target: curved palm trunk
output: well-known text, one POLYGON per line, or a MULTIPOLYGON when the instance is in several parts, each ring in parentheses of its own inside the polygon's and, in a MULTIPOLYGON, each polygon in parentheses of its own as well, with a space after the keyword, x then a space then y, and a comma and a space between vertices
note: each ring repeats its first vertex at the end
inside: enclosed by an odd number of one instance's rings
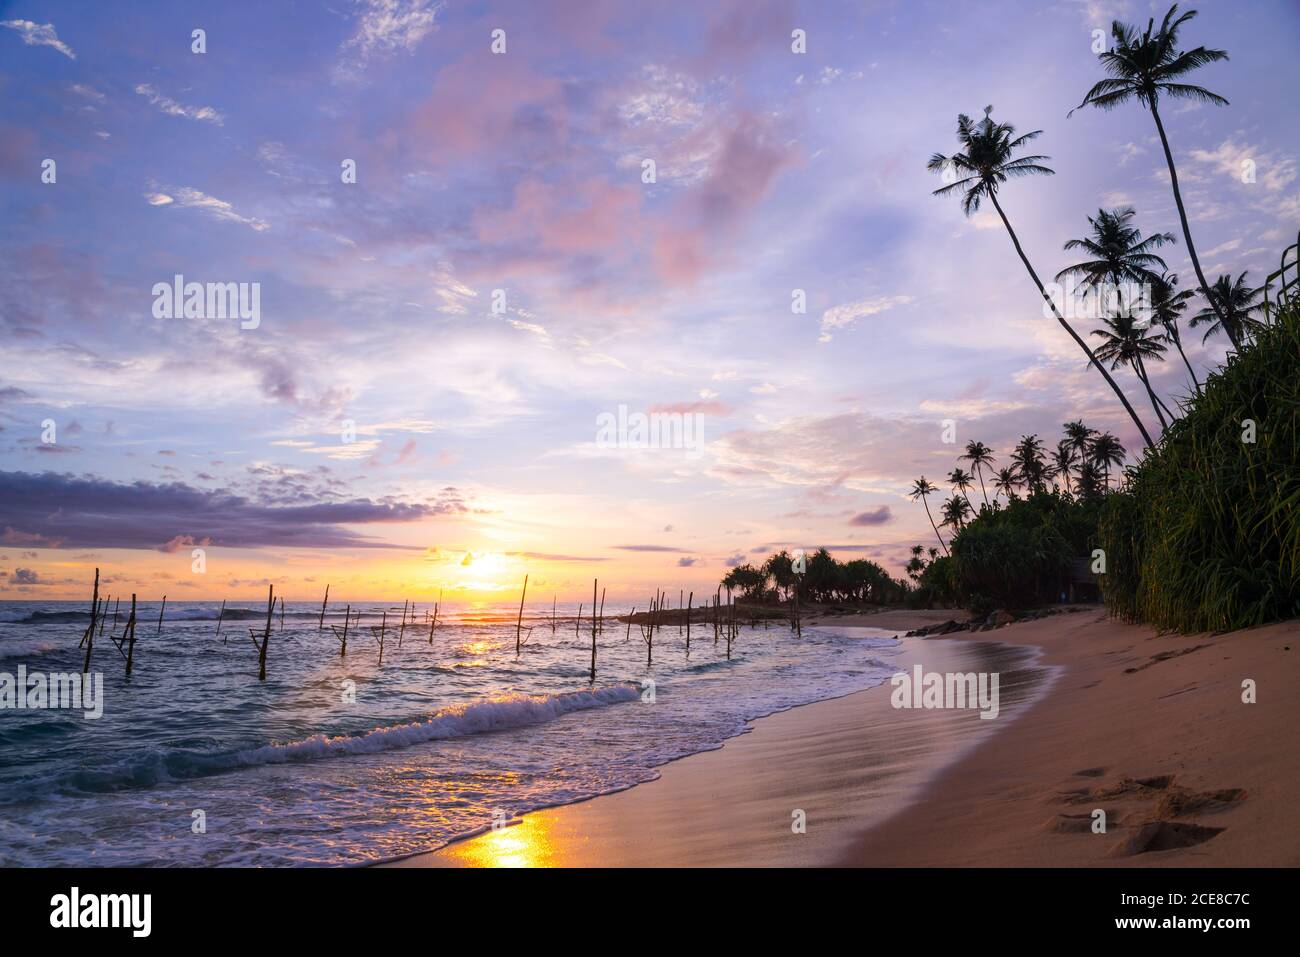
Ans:
POLYGON ((981 486, 981 492, 986 506, 990 505, 989 504, 985 487, 982 477, 982 473, 978 464, 976 464, 975 469, 976 475, 979 479, 981 486))
POLYGON ((947 546, 939 532, 937 526, 934 522, 928 506, 928 501, 925 496, 922 497, 923 504, 927 513, 927 517, 930 521, 937 537, 946 555, 949 554, 947 546))
POLYGON ((1170 176, 1174 196, 1187 249, 1203 294, 1231 340, 1235 349, 1240 349, 1237 338, 1229 327, 1220 306, 1215 300, 1202 269, 1192 238, 1180 189, 1174 161, 1167 137, 1154 100, 1149 104, 1160 137, 1170 176))
POLYGON ((1151 386, 1140 354, 1135 354, 1133 368, 1135 372, 1145 388, 1158 420, 1160 422, 1162 431, 1168 428, 1168 423, 1162 414, 1158 400, 1151 386))
POLYGON ((1200 384, 1181 346, 1181 338, 1175 326, 1171 324, 1170 331, 1174 342, 1179 353, 1182 358, 1194 384, 1196 391, 1200 393, 1200 384))
POLYGON ((1060 314, 1044 287, 1023 250, 1016 234, 996 198, 996 193, 990 192, 989 196, 1000 216, 1018 254, 1043 298, 1049 305, 1057 320, 1085 353, 1091 362, 1103 376, 1121 402, 1140 432, 1148 447, 1155 445, 1152 439, 1123 392, 1086 343, 1060 314))

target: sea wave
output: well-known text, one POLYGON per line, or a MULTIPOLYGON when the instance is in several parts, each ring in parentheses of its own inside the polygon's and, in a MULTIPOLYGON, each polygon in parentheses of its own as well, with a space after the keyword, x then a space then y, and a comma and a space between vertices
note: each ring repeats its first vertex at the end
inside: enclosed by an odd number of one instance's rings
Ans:
POLYGON ((593 690, 544 695, 510 695, 438 710, 425 720, 377 728, 354 735, 313 735, 305 739, 235 751, 154 750, 108 767, 80 769, 58 780, 27 779, 7 794, 5 799, 18 800, 51 790, 98 793, 151 787, 165 781, 186 780, 248 767, 379 753, 433 741, 540 724, 574 712, 637 700, 641 693, 634 684, 619 684, 593 690))

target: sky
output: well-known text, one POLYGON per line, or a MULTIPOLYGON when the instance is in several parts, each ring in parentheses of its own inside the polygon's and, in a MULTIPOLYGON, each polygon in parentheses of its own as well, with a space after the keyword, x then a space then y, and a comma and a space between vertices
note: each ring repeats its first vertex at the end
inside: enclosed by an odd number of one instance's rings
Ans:
MULTIPOLYGON (((932 152, 952 153, 958 112, 1044 131, 1035 143, 1057 175, 1009 183, 999 195, 1040 275, 1073 262, 1062 248, 1100 208, 1133 205, 1144 233, 1180 231, 1151 114, 1136 105, 1068 114, 1098 77, 1093 31, 1165 12, 1146 2, 571 2, 554 4, 415 0, 101 4, 0 1, 0 598, 85 599, 96 566, 110 591, 176 600, 260 597, 270 581, 287 599, 359 598, 507 600, 530 575, 530 595, 580 601, 598 577, 614 602, 642 602, 657 587, 711 594, 728 567, 798 546, 876 560, 898 575, 912 544, 934 542, 924 510, 906 494, 921 473, 940 486, 967 440, 987 442, 1000 465, 1023 433, 1054 443, 1067 419, 1112 431, 1136 454, 1142 443, 1114 396, 1042 305, 991 208, 966 219, 924 165, 932 152), (187 282, 257 284, 257 320, 168 312, 157 289, 187 282), (600 426, 619 419, 691 422, 690 440, 644 448, 600 426)), ((1170 103, 1162 110, 1206 274, 1270 273, 1300 223, 1294 91, 1300 78, 1300 3, 1206 0, 1182 40, 1230 52, 1195 79, 1229 99, 1228 108, 1170 103)), ((1222 360, 1226 342, 1183 333, 1197 375, 1222 360)), ((1170 405, 1190 387, 1177 356, 1151 371, 1170 405)), ((1187 286, 1193 275, 1180 235, 1164 258, 1187 286)), ((1157 425, 1133 375, 1115 373, 1152 429, 1157 425)))

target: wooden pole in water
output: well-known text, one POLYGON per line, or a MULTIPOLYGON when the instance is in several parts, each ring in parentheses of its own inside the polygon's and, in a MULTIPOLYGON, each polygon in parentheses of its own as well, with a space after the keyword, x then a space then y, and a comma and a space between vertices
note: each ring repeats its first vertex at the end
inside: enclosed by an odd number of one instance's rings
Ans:
POLYGON ((690 650, 690 636, 691 614, 691 608, 693 604, 693 590, 690 594, 686 608, 686 620, 685 624, 686 646, 686 652, 688 657, 690 650))
POLYGON ((100 618, 99 637, 103 638, 104 628, 107 621, 107 604, 112 600, 112 596, 110 595, 106 597, 104 604, 104 613, 100 618))
POLYGON ((682 608, 684 607, 683 603, 684 591, 679 588, 679 619, 678 623, 679 627, 679 634, 681 634, 683 629, 680 613, 682 608))
POLYGON ((93 631, 98 603, 99 599, 98 595, 99 585, 99 569, 96 567, 94 585, 92 596, 91 619, 90 625, 83 634, 79 647, 83 646, 93 631))
POLYGON ((528 578, 526 574, 521 593, 521 599, 519 611, 517 619, 516 638, 516 654, 518 658, 521 651, 522 644, 521 639, 522 612, 524 607, 528 578))
POLYGON ((223 599, 216 627, 216 632, 215 637, 220 637, 221 626, 224 616, 224 612, 226 604, 226 600, 223 599))
POLYGON ((280 617, 279 628, 280 632, 283 632, 284 626, 284 618, 285 614, 283 597, 281 595, 280 602, 280 617))
POLYGON ((125 629, 123 638, 128 647, 125 670, 125 674, 129 677, 132 673, 133 665, 133 652, 135 641, 136 611, 136 596, 133 592, 131 600, 131 608, 128 622, 125 629))
POLYGON ((553 637, 556 632, 557 623, 556 612, 556 598, 553 594, 553 604, 552 627, 553 637))
POLYGON ((633 606, 632 610, 627 622, 627 632, 625 636, 625 641, 630 640, 630 628, 632 623, 632 619, 635 615, 637 607, 633 606))
MULTIPOLYGON (((601 590, 600 602, 599 625, 601 631, 603 632, 603 608, 605 601, 605 590, 603 587, 601 590)), ((593 597, 593 608, 594 606, 594 595, 593 597)))
POLYGON ((100 570, 96 569, 96 575, 90 623, 83 638, 86 648, 86 652, 83 665, 83 673, 88 673, 96 627, 96 619, 99 612, 98 584, 100 570))
POLYGON ((268 648, 272 617, 275 603, 273 585, 269 585, 267 619, 263 639, 259 652, 259 681, 264 681, 266 677, 266 657, 268 648))
POLYGON ((580 638, 581 620, 581 613, 584 606, 581 602, 580 604, 575 622, 575 636, 580 638))
POLYGON ((329 587, 328 582, 327 585, 318 623, 318 631, 323 631, 324 617, 328 601, 329 587))
POLYGON ((407 606, 409 603, 409 599, 404 601, 404 605, 401 626, 399 632, 399 650, 400 650, 405 628, 407 615, 407 606))
MULTIPOLYGON (((597 636, 598 618, 593 615, 592 626, 591 663, 590 670, 590 681, 593 685, 596 677, 597 636)), ((596 596, 597 580, 593 578, 593 609, 595 606, 596 596)))
MULTIPOLYGON (((160 611, 156 635, 156 637, 160 636, 163 617, 165 611, 166 595, 164 595, 162 599, 162 603, 160 607, 160 611)), ((268 609, 268 627, 269 629, 270 609, 268 609)))
POLYGON ((115 631, 119 620, 120 596, 115 603, 113 619, 113 631, 115 631))

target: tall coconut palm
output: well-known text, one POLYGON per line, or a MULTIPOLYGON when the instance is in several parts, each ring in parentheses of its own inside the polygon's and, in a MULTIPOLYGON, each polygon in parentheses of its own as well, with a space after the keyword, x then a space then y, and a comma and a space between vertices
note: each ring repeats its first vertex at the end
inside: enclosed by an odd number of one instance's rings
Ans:
POLYGON ((1234 347, 1239 350, 1246 339, 1264 325, 1252 315, 1263 310, 1263 303, 1260 298, 1264 292, 1264 287, 1252 289, 1245 281, 1249 271, 1243 271, 1234 283, 1230 275, 1220 275, 1209 291, 1208 300, 1213 308, 1202 309, 1189 321, 1192 327, 1205 323, 1209 324, 1202 342, 1221 329, 1227 333, 1234 347))
MULTIPOLYGON (((949 474, 949 483, 966 498, 968 505, 970 505, 969 496, 968 492, 972 485, 973 476, 960 468, 956 468, 949 474)), ((970 507, 974 511, 973 506, 970 507)))
POLYGON ((946 554, 948 554, 947 546, 939 532, 928 506, 928 496, 939 490, 923 476, 915 480, 912 488, 909 494, 913 501, 918 499, 922 500, 928 517, 938 539, 946 554))
POLYGON ((1016 137, 1013 125, 991 121, 992 106, 986 107, 984 120, 976 122, 964 114, 958 116, 957 137, 964 150, 949 156, 936 152, 929 160, 927 168, 953 180, 935 191, 933 195, 960 194, 963 212, 969 216, 978 210, 982 199, 987 197, 996 209, 1025 268, 1055 317, 1109 384, 1148 444, 1152 444, 1150 437, 1125 395, 1085 341, 1064 318, 1047 292, 1028 258, 997 197, 998 190, 1008 179, 1034 175, 1051 175, 1055 172, 1041 163, 1049 157, 1038 155, 1013 157, 1027 143, 1041 134, 1041 129, 1016 137))
POLYGON ((1009 503, 1015 496, 1015 490, 1020 485, 1020 480, 1014 469, 1009 467, 999 469, 995 478, 995 500, 998 492, 1003 493, 1009 503))
POLYGON ((1111 363, 1112 370, 1126 364, 1132 369, 1145 388, 1157 417, 1164 429, 1168 426, 1145 369, 1145 361, 1163 361, 1163 354, 1166 350, 1163 334, 1149 334, 1149 328, 1140 326, 1138 322, 1130 316, 1119 316, 1102 319, 1107 328, 1093 331, 1092 335, 1100 337, 1104 342, 1097 350, 1098 357, 1111 363))
POLYGON ((1093 465, 1103 472, 1105 488, 1109 488, 1109 478, 1111 466, 1120 467, 1124 461, 1126 450, 1116 437, 1108 432, 1101 432, 1092 439, 1089 445, 1088 452, 1089 458, 1093 465))
POLYGON ((1097 430, 1087 427, 1080 419, 1063 424, 1063 431, 1066 438, 1079 455, 1083 458, 1093 437, 1098 434, 1097 430))
POLYGON ((1079 456, 1076 449, 1069 439, 1061 439, 1057 444, 1056 448, 1051 454, 1051 463, 1055 473, 1062 478, 1066 493, 1071 491, 1071 470, 1078 461, 1079 456))
POLYGON ((1031 491, 1042 491, 1047 475, 1047 467, 1044 446, 1036 434, 1023 436, 1014 448, 1011 459, 1020 476, 1031 491))
POLYGON ((1085 459, 1080 463, 1076 488, 1077 497, 1084 500, 1092 499, 1100 494, 1102 485, 1102 474, 1095 462, 1085 459))
POLYGON ((959 495, 954 494, 941 506, 941 514, 943 518, 942 525, 952 527, 956 532, 961 529, 971 512, 971 508, 967 499, 959 495))
MULTIPOLYGON (((1158 31, 1154 29, 1154 20, 1150 19, 1145 33, 1139 33, 1136 27, 1116 21, 1112 23, 1113 48, 1099 53, 1098 57, 1109 76, 1093 85, 1077 109, 1089 105, 1108 111, 1134 99, 1151 112, 1163 147, 1183 234, 1189 255, 1202 290, 1208 291, 1209 287, 1194 246, 1172 153, 1158 107, 1161 96, 1219 105, 1229 105, 1226 99, 1202 87, 1183 82, 1190 73, 1202 66, 1229 58, 1225 51, 1200 46, 1184 52, 1177 47, 1179 29, 1198 14, 1193 9, 1177 16, 1176 3, 1166 14, 1158 31)), ((1216 315, 1219 310, 1212 302, 1216 315)))
POLYGON ((992 472, 993 458, 993 451, 980 441, 969 441, 966 446, 966 452, 959 458, 971 462, 974 473, 980 481, 982 495, 987 506, 988 500, 982 474, 982 468, 989 468, 992 472))
POLYGON ((1194 295, 1193 290, 1177 290, 1178 278, 1175 274, 1163 273, 1151 281, 1150 288, 1151 292, 1149 305, 1153 324, 1158 324, 1173 343, 1181 356, 1198 393, 1200 389, 1200 384, 1182 348, 1178 322, 1194 295))
MULTIPOLYGON (((1100 348, 1096 354, 1105 361, 1111 361, 1111 370, 1122 364, 1130 364, 1145 387, 1162 430, 1168 426, 1143 366, 1143 351, 1135 345, 1127 349, 1130 340, 1144 333, 1132 319, 1133 302, 1125 303, 1119 291, 1125 282, 1149 286, 1158 277, 1153 268, 1166 269, 1164 260, 1152 251, 1175 241, 1170 233, 1157 233, 1145 238, 1133 223, 1135 212, 1130 206, 1111 210, 1099 210, 1097 217, 1087 217, 1093 232, 1091 236, 1067 241, 1063 248, 1067 251, 1082 250, 1089 258, 1061 270, 1055 277, 1058 281, 1067 277, 1081 278, 1085 293, 1092 290, 1105 308, 1103 290, 1108 285, 1116 291, 1115 318, 1124 325, 1124 334, 1117 340, 1117 332, 1093 332, 1106 338, 1110 354, 1103 357, 1100 348), (1116 359, 1116 342, 1122 340, 1126 347, 1120 360, 1116 359)), ((1115 323, 1103 315, 1103 320, 1116 331, 1115 323)))

